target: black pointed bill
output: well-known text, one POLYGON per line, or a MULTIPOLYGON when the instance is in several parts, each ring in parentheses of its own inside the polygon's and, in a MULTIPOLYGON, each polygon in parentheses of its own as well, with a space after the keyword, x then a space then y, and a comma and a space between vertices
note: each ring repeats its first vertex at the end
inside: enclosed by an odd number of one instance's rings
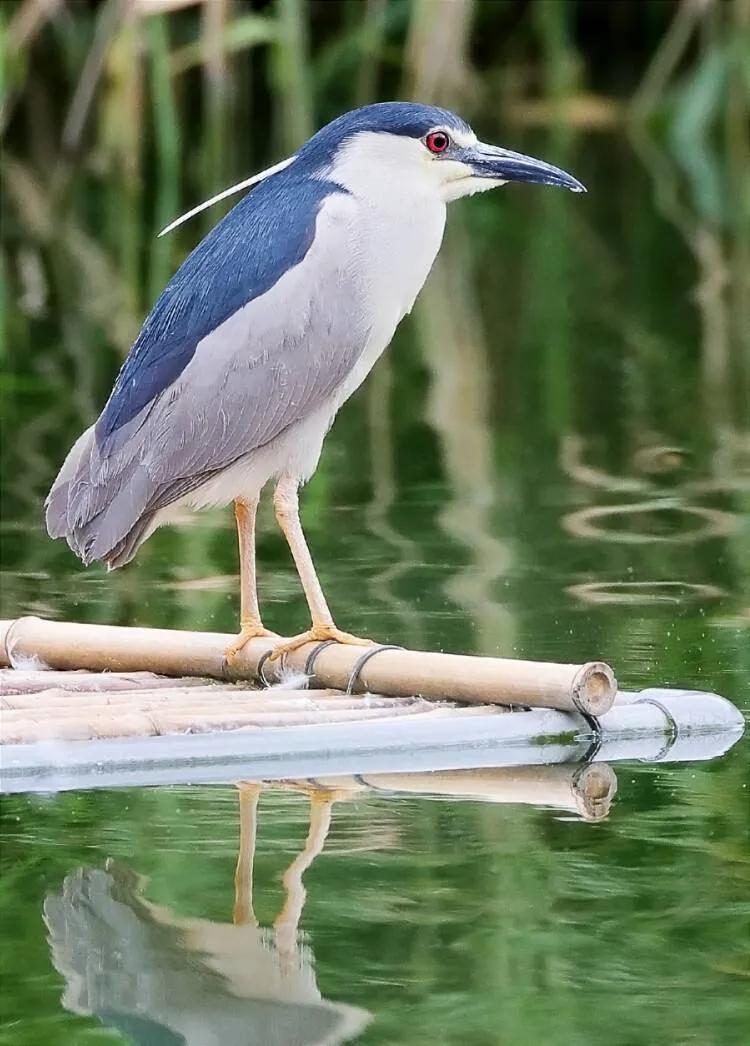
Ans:
POLYGON ((563 170, 541 160, 519 153, 477 142, 477 145, 466 149, 462 160, 471 166, 475 176, 507 182, 527 182, 562 187, 575 192, 586 192, 585 186, 573 176, 563 170))

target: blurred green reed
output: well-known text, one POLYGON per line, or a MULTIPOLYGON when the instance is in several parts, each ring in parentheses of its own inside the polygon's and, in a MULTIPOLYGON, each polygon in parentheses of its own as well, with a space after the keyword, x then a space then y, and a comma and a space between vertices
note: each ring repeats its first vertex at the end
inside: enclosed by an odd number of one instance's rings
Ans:
MULTIPOLYGON (((95 239, 107 253, 123 287, 124 321, 131 331, 194 236, 195 226, 164 242, 153 243, 154 232, 180 209, 266 162, 294 149, 315 127, 342 109, 381 97, 409 95, 462 108, 481 126, 545 127, 559 160, 579 130, 612 124, 632 127, 689 197, 677 207, 718 226, 737 226, 749 219, 747 135, 750 37, 750 0, 625 0, 598 8, 595 19, 584 2, 492 0, 283 0, 255 4, 243 0, 58 0, 10 0, 0 10, 0 45, 4 56, 2 116, 5 160, 23 165, 4 192, 5 264, 11 287, 18 277, 12 244, 39 225, 30 199, 19 200, 18 179, 33 181, 56 231, 63 224, 95 239)), ((747 360, 725 361, 733 387, 750 396, 747 360)), ((217 220, 218 207, 196 223, 204 229, 217 220)), ((747 272, 747 249, 730 260, 747 272)), ((550 351, 555 366, 564 367, 564 354, 550 351)))

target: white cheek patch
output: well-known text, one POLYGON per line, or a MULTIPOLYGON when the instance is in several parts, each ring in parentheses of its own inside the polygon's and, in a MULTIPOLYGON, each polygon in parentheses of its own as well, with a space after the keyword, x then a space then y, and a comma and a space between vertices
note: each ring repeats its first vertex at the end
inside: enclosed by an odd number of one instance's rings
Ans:
POLYGON ((461 160, 445 159, 440 162, 441 175, 443 182, 447 183, 467 178, 473 176, 474 172, 473 167, 469 164, 461 160))
POLYGON ((443 197, 446 203, 468 196, 487 191, 507 184, 506 180, 482 178, 474 176, 453 181, 445 185, 443 197))

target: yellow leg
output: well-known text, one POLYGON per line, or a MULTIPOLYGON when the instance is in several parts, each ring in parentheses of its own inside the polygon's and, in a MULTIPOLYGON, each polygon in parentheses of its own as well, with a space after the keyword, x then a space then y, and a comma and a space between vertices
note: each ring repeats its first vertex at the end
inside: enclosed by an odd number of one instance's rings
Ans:
POLYGON ((230 662, 251 638, 277 635, 264 627, 261 621, 257 594, 255 554, 255 525, 258 501, 237 498, 234 503, 234 508, 238 534, 240 573, 240 618, 241 630, 239 636, 228 648, 225 655, 230 662))
POLYGON ((233 910, 233 925, 258 925, 253 906, 253 869, 256 841, 258 801, 262 790, 262 784, 242 782, 237 785, 239 794, 240 816, 240 835, 237 862, 235 872, 235 898, 233 910))
POLYGON ((306 897, 306 892, 303 882, 303 875, 323 849, 330 826, 332 809, 335 796, 326 792, 312 792, 310 799, 310 820, 308 834, 303 849, 292 862, 284 873, 282 880, 285 892, 285 901, 282 909, 274 923, 275 936, 277 949, 282 956, 292 956, 296 950, 298 937, 298 928, 306 897))
POLYGON ((372 644, 371 640, 361 638, 339 630, 334 622, 317 575, 301 524, 299 514, 298 485, 296 480, 288 476, 283 476, 276 486, 273 499, 276 517, 290 548, 311 613, 312 628, 275 647, 270 657, 275 659, 307 643, 332 639, 340 643, 366 646, 372 644))

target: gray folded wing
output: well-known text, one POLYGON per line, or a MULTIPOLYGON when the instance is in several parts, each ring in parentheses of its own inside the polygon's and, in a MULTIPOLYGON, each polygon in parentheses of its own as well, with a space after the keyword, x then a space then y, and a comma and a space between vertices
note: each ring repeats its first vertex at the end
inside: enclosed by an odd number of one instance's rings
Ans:
POLYGON ((174 502, 258 447, 266 446, 290 426, 324 406, 355 365, 368 342, 370 326, 363 294, 345 262, 352 257, 342 241, 346 225, 328 219, 326 204, 317 220, 326 224, 326 236, 319 236, 303 260, 291 269, 267 292, 243 305, 199 342, 189 363, 175 381, 112 433, 98 435, 96 426, 83 435, 69 455, 48 500, 47 521, 51 536, 64 536, 85 562, 103 558, 115 566, 130 559, 156 511, 174 502))

